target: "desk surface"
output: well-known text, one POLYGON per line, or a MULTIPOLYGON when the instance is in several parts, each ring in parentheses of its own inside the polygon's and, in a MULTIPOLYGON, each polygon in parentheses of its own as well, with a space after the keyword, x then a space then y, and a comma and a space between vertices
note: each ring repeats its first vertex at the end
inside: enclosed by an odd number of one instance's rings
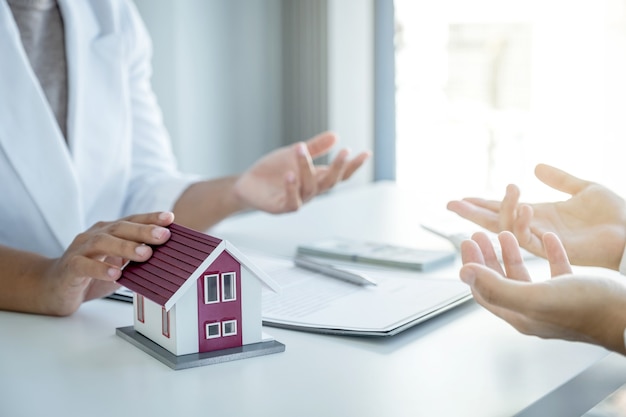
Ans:
MULTIPOLYGON (((84 304, 75 315, 63 319, 0 311, 0 416, 111 416, 180 416, 198 413, 219 416, 470 416, 491 417, 512 416, 607 357, 606 350, 589 345, 523 336, 472 302, 388 339, 320 335, 266 327, 265 331, 287 346, 283 353, 179 371, 174 371, 115 335, 115 328, 132 324, 132 305, 112 300, 97 300, 84 304)), ((211 232, 240 246, 289 256, 300 241, 336 235, 408 244, 418 241, 433 247, 447 243, 420 230, 421 203, 412 195, 386 182, 320 197, 297 213, 279 216, 256 213, 238 216, 219 225, 211 232)), ((440 271, 442 275, 456 276, 458 265, 440 271)), ((610 354, 611 360, 622 362, 621 356, 610 354)))

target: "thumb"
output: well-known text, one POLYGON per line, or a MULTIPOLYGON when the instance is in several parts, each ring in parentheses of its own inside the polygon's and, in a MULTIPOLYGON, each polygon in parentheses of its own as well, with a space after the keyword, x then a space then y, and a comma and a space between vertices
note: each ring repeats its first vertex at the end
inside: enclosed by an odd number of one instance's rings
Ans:
POLYGON ((485 307, 494 312, 499 309, 505 309, 517 311, 523 306, 525 298, 523 290, 528 283, 506 278, 492 269, 483 265, 474 263, 470 263, 463 266, 460 271, 460 277, 462 281, 470 285, 475 300, 485 307))
POLYGON ((562 192, 572 195, 576 194, 586 187, 591 184, 591 182, 581 179, 552 166, 545 164, 538 164, 535 169, 535 174, 537 178, 550 187, 562 192))
POLYGON ((328 153, 337 141, 337 138, 335 134, 331 132, 324 132, 306 141, 307 148, 313 159, 324 154, 328 153))

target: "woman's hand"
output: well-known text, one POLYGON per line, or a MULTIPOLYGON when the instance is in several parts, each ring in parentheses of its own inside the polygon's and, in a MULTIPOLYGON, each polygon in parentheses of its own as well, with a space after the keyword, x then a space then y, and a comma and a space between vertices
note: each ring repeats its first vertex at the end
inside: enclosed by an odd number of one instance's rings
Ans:
POLYGON ((350 152, 346 149, 341 150, 329 165, 313 165, 313 159, 328 153, 337 140, 334 134, 327 132, 319 135, 305 142, 301 142, 287 147, 280 148, 266 155, 259 160, 249 169, 239 177, 235 184, 235 191, 237 196, 247 208, 256 209, 276 214, 294 211, 316 196, 330 189, 340 182, 348 179, 370 156, 370 152, 363 152, 352 159, 348 158, 350 152))
POLYGON ((61 257, 54 259, 45 258, 38 255, 0 246, 0 264, 3 270, 0 276, 0 309, 55 315, 69 315, 78 309, 82 302, 109 294, 119 287, 115 282, 121 275, 121 268, 128 261, 145 261, 153 254, 150 245, 161 245, 169 239, 170 233, 166 227, 173 222, 174 216, 170 211, 129 216, 121 220, 98 223, 76 237, 61 257))

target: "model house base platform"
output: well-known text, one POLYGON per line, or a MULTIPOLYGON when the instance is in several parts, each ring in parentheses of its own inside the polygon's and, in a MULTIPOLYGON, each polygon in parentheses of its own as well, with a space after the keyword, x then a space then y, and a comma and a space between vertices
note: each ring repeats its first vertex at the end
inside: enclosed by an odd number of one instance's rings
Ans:
POLYGON ((116 334, 140 349, 149 354, 174 370, 178 370, 220 363, 270 354, 279 353, 285 351, 285 345, 275 340, 264 341, 257 343, 249 344, 237 347, 208 352, 190 354, 179 356, 175 355, 136 331, 132 325, 127 327, 121 327, 116 329, 116 334))

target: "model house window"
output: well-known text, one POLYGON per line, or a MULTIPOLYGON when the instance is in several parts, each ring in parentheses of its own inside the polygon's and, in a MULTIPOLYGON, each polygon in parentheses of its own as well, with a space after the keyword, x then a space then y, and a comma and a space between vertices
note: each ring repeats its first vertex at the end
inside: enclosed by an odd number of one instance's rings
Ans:
POLYGON ((144 296, 142 295, 137 294, 137 320, 142 323, 146 322, 145 321, 144 299, 144 296))
POLYGON ((226 273, 222 274, 222 301, 232 301, 236 299, 236 276, 234 272, 229 272, 231 273, 226 273))
POLYGON ((212 274, 210 275, 205 275, 204 280, 205 305, 206 304, 216 303, 219 302, 218 281, 218 274, 212 274))
POLYGON ((229 320, 231 321, 226 321, 222 322, 222 326, 223 330, 222 332, 224 336, 229 336, 236 335, 237 333, 237 324, 236 320, 229 320))
POLYGON ((206 326, 206 336, 205 334, 206 339, 220 338, 221 334, 221 330, 220 323, 218 322, 216 323, 207 323, 206 326))
POLYGON ((162 309, 162 335, 169 338, 170 336, 170 312, 165 310, 164 306, 162 309))

